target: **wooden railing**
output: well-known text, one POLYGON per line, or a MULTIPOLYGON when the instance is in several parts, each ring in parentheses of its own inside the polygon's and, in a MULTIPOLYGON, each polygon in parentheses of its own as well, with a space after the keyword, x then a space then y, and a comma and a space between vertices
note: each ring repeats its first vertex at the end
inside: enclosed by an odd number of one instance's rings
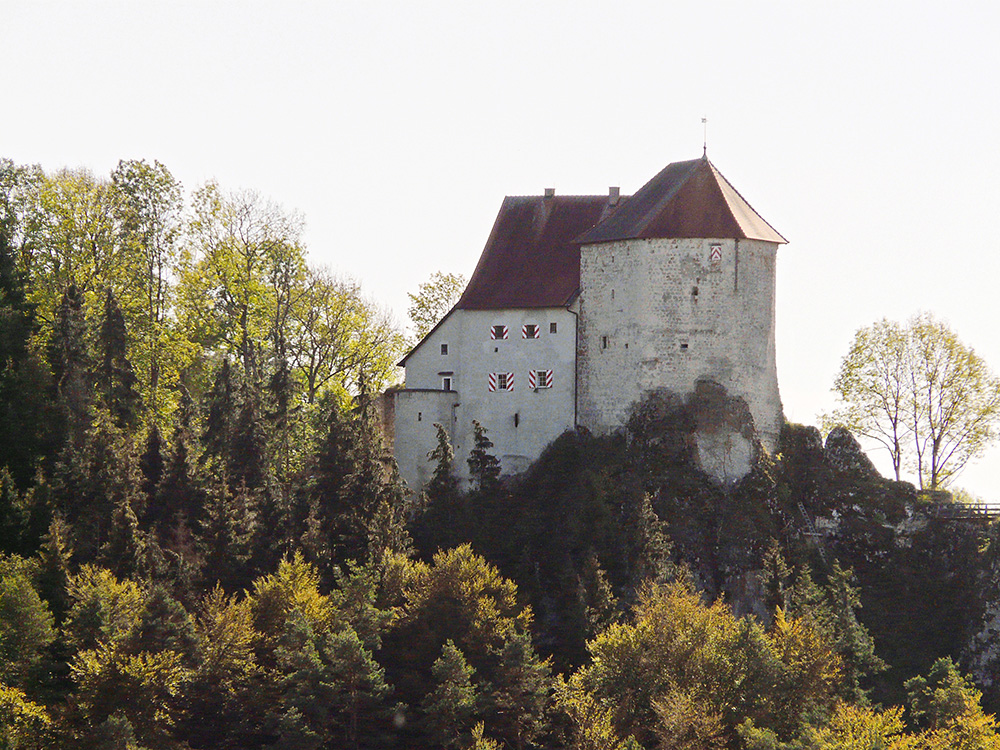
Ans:
POLYGON ((954 519, 958 520, 967 519, 991 519, 1000 517, 1000 503, 995 502, 969 503, 941 502, 934 505, 932 511, 932 515, 937 518, 949 520, 954 519))

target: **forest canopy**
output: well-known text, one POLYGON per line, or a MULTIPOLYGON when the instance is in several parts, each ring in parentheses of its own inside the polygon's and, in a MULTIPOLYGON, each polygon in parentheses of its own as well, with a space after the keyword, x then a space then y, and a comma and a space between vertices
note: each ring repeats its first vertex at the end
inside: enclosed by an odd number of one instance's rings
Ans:
MULTIPOLYGON (((838 454, 807 428, 785 425, 780 454, 762 457, 749 476, 731 489, 715 485, 692 461, 691 421, 678 398, 638 408, 625 436, 566 432, 522 476, 502 478, 486 426, 476 423, 468 483, 458 479, 446 430, 427 460, 436 465, 427 488, 405 488, 383 440, 378 394, 391 381, 404 339, 390 318, 353 283, 310 264, 301 240, 301 218, 260 196, 207 183, 188 196, 163 164, 123 161, 107 179, 74 169, 52 173, 0 159, 0 748, 90 750, 312 749, 336 748, 653 750, 657 748, 760 750, 999 748, 995 720, 982 708, 983 692, 947 654, 959 652, 956 619, 990 612, 973 590, 995 590, 997 529, 945 529, 947 556, 930 525, 900 543, 892 524, 920 514, 912 488, 878 478, 856 457, 849 433, 837 430, 838 454), (842 516, 846 530, 825 552, 796 525, 806 512, 842 516), (884 625, 913 611, 897 637, 884 625)), ((428 322, 452 301, 455 289, 430 296, 428 322)))

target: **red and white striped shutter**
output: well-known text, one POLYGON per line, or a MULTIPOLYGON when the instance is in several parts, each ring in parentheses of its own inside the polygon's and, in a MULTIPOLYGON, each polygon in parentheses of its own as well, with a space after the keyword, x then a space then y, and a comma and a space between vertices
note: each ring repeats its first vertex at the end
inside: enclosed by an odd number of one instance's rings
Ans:
POLYGON ((504 340, 508 339, 508 326, 491 326, 490 331, 490 338, 494 340, 499 338, 504 340), (498 335, 498 329, 502 329, 502 335, 498 335))
POLYGON ((553 370, 545 370, 545 380, 544 387, 551 388, 553 384, 553 370))
POLYGON ((533 369, 529 370, 528 381, 528 385, 529 389, 533 389, 537 388, 537 371, 533 369))
POLYGON ((514 387, 514 374, 515 373, 511 372, 507 374, 507 391, 513 391, 514 387))
POLYGON ((488 388, 489 392, 495 392, 497 387, 497 373, 490 373, 489 375, 488 388))
POLYGON ((523 324, 522 327, 522 338, 539 338, 540 331, 539 326, 532 324, 532 330, 529 336, 529 324, 523 324))

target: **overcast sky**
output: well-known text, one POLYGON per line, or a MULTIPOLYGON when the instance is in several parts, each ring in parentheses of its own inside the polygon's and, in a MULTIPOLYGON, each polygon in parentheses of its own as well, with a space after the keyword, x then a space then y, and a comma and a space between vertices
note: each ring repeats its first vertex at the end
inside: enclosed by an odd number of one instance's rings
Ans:
MULTIPOLYGON (((708 157, 758 211, 791 242, 779 251, 777 321, 779 380, 787 418, 809 424, 832 405, 830 387, 855 330, 884 316, 901 320, 925 309, 945 320, 993 366, 1000 370, 1000 231, 995 227, 1000 203, 1000 3, 992 2, 631 2, 60 2, 0 0, 0 156, 46 168, 85 167, 106 176, 121 159, 161 160, 189 190, 212 177, 229 189, 252 188, 305 216, 310 258, 360 282, 367 293, 406 320, 407 293, 437 269, 470 275, 505 194, 604 193, 611 184, 630 194, 668 163, 701 156, 703 115, 708 117, 708 157)), ((957 484, 1000 501, 1000 449, 964 472, 957 484)))

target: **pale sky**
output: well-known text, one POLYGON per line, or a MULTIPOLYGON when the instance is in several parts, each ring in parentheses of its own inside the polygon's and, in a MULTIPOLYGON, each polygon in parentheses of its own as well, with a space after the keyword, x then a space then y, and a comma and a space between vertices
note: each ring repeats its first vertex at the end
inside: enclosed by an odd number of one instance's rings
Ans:
MULTIPOLYGON (((608 2, 60 2, 0 0, 0 156, 46 168, 85 167, 105 177, 121 159, 161 160, 189 190, 214 177, 227 189, 251 188, 304 215, 310 258, 360 282, 367 293, 406 321, 407 293, 437 270, 471 274, 505 194, 605 193, 612 184, 631 194, 669 162, 701 156, 703 115, 708 117, 708 157, 758 211, 791 242, 779 250, 777 320, 779 382, 787 419, 810 424, 833 404, 830 387, 855 330, 883 317, 902 320, 923 309, 945 320, 996 369, 1000 371, 1000 233, 994 225, 1000 204, 1000 2, 975 2, 608 2)), ((957 485, 1000 501, 1000 449, 962 474, 957 485)))

